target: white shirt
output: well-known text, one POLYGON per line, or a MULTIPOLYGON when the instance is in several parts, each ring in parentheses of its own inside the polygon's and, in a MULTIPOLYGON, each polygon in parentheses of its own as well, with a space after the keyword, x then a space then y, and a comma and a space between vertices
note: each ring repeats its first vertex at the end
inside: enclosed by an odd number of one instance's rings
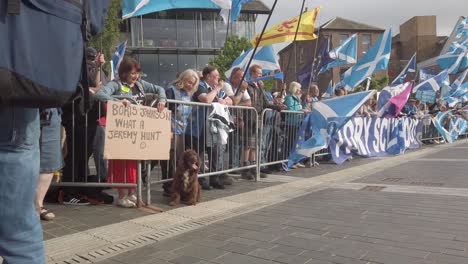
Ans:
MULTIPOLYGON (((232 85, 226 82, 225 81, 222 89, 226 94, 226 95, 230 97, 235 96, 236 90, 237 92, 237 86, 235 90, 232 87, 232 85)), ((241 97, 241 102, 245 102, 246 101, 251 100, 250 95, 246 92, 244 92, 242 98, 241 97)))

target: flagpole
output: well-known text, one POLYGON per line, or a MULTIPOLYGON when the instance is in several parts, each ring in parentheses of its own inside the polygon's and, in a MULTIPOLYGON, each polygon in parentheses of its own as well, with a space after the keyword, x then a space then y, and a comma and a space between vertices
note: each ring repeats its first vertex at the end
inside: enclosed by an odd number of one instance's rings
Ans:
MULTIPOLYGON (((303 13, 304 12, 305 0, 303 0, 299 16, 299 20, 297 25, 293 41, 294 49, 294 78, 292 79, 295 79, 297 75, 297 44, 296 42, 297 36, 299 29, 303 13)), ((288 64, 286 68, 286 72, 289 72, 290 62, 291 62, 291 58, 288 59, 288 64)))
POLYGON ((312 66, 311 67, 310 77, 309 80, 309 84, 307 88, 308 93, 310 92, 310 88, 312 81, 312 76, 314 69, 315 62, 316 58, 316 55, 318 43, 320 39, 320 31, 321 27, 319 26, 318 28, 316 41, 314 49, 312 66))
POLYGON ((237 96, 240 91, 240 87, 243 82, 245 79, 246 73, 249 69, 251 63, 260 43, 267 26, 274 10, 276 6, 278 0, 275 0, 275 1, 272 6, 272 8, 264 25, 262 29, 261 33, 250 58, 245 71, 239 84, 235 95, 237 96))
POLYGON ((232 6, 230 10, 229 8, 229 11, 227 25, 227 29, 225 43, 225 45, 228 39, 229 33, 230 21, 232 6))

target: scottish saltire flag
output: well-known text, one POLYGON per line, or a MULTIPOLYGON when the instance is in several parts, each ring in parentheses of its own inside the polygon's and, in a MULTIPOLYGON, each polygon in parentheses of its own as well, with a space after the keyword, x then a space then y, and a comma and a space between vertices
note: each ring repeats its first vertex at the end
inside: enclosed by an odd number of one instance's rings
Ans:
POLYGON ((321 68, 319 73, 323 73, 329 69, 340 66, 356 63, 357 59, 357 34, 353 34, 352 36, 347 39, 338 47, 330 51, 329 52, 330 61, 321 68))
POLYGON ((451 89, 446 95, 446 97, 460 97, 464 95, 468 90, 468 82, 465 83, 464 81, 466 78, 468 74, 468 69, 467 69, 462 73, 460 74, 454 82, 450 85, 451 89))
POLYGON ((427 90, 431 90, 436 92, 440 90, 441 86, 447 81, 448 77, 448 72, 445 70, 435 76, 420 83, 416 86, 413 89, 413 93, 415 93, 419 90, 423 91, 427 90))
POLYGON ((390 139, 392 139, 388 142, 386 152, 395 155, 405 154, 404 153, 406 149, 406 145, 405 141, 406 135, 405 136, 406 131, 402 128, 404 127, 403 119, 399 119, 397 126, 394 128, 390 134, 390 139))
POLYGON ((232 0, 231 17, 231 21, 236 21, 238 17, 240 14, 242 8, 242 4, 254 1, 255 0, 232 0))
POLYGON ((219 9, 222 8, 213 2, 215 1, 209 0, 152 0, 122 0, 122 18, 125 19, 132 17, 160 11, 173 9, 196 8, 219 9))
POLYGON ((393 85, 398 84, 403 84, 408 73, 412 72, 412 73, 416 72, 416 53, 414 53, 414 54, 411 58, 408 63, 399 75, 393 80, 391 84, 393 85))
MULTIPOLYGON (((263 74, 276 70, 280 70, 280 66, 278 62, 276 54, 272 46, 268 45, 269 46, 258 47, 257 51, 252 60, 251 65, 256 64, 262 67, 263 74)), ((233 69, 239 67, 247 71, 246 67, 250 58, 252 55, 254 49, 251 48, 246 51, 242 53, 239 57, 235 59, 231 66, 229 70, 225 72, 225 77, 229 78, 233 69)))
POLYGON ((333 79, 331 80, 330 81, 326 92, 322 94, 322 98, 329 98, 334 96, 335 94, 335 88, 333 84, 333 79))
POLYGON ((378 117, 385 117, 389 118, 398 116, 404 107, 408 100, 412 90, 413 86, 413 82, 407 82, 401 85, 393 86, 389 86, 383 89, 379 96, 378 103, 378 117))
POLYGON ((310 81, 310 78, 312 78, 312 81, 316 81, 320 70, 324 65, 330 62, 329 51, 329 38, 325 38, 320 41, 319 46, 315 53, 315 55, 312 61, 306 65, 300 70, 299 70, 297 78, 300 83, 305 87, 307 87, 310 81))
POLYGON ((457 139, 458 135, 458 131, 451 131, 447 130, 444 126, 444 122, 446 118, 450 115, 451 115, 452 111, 447 111, 445 112, 440 112, 434 117, 432 119, 434 125, 443 138, 449 143, 453 142, 457 139))
POLYGON ((391 29, 387 29, 381 36, 377 41, 356 64, 345 72, 343 75, 342 81, 344 84, 345 89, 351 91, 358 85, 368 77, 371 77, 372 74, 380 70, 387 69, 390 57, 391 49, 392 36, 391 29))
POLYGON ((462 43, 454 43, 450 44, 455 47, 448 52, 444 54, 439 56, 436 60, 439 65, 441 69, 446 69, 450 74, 454 74, 467 68, 468 66, 468 38, 462 43))
POLYGON ((355 93, 345 96, 333 98, 321 101, 313 102, 312 107, 312 112, 306 116, 301 126, 292 149, 288 158, 288 166, 289 168, 301 160, 309 157, 314 153, 324 148, 328 147, 331 138, 356 112, 366 101, 374 95, 375 91, 368 91, 355 93))
POLYGON ((118 69, 123 58, 125 54, 126 47, 127 41, 123 41, 125 42, 120 43, 116 49, 116 50, 112 57, 111 62, 111 80, 115 79, 118 72, 118 69))
POLYGON ((251 79, 247 82, 254 82, 273 79, 283 80, 284 78, 284 73, 282 72, 281 72, 271 75, 272 74, 268 75, 253 79, 251 79))
POLYGON ((419 72, 419 82, 422 82, 434 77, 435 75, 436 77, 436 73, 433 72, 429 70, 425 69, 420 69, 419 72))

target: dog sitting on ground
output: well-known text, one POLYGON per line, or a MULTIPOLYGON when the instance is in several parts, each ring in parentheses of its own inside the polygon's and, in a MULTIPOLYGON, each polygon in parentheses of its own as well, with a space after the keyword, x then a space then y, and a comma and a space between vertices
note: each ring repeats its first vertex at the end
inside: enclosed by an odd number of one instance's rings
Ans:
POLYGON ((199 202, 201 193, 201 187, 198 181, 198 173, 200 169, 200 160, 198 155, 195 151, 191 150, 186 150, 178 162, 178 165, 173 179, 172 186, 171 200, 170 205, 174 206, 179 204, 181 199, 186 202, 190 205, 196 205, 197 202, 199 202))

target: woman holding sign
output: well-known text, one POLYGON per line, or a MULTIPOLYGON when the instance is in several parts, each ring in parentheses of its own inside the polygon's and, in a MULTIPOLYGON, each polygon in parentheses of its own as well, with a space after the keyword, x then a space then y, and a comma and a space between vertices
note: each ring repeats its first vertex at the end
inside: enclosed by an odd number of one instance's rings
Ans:
MULTIPOLYGON (((130 105, 132 100, 141 103, 144 101, 146 93, 152 93, 158 95, 157 109, 162 112, 166 103, 166 95, 164 89, 161 87, 139 79, 141 70, 141 66, 135 59, 128 57, 124 57, 119 67, 118 72, 119 78, 112 81, 96 93, 96 97, 101 101, 106 102, 110 100, 118 100, 114 97, 118 96, 120 101, 126 106, 130 105), (129 99, 122 99, 122 97, 127 98, 129 99)), ((108 182, 113 183, 137 183, 137 168, 138 162, 135 160, 109 160, 108 182)), ((122 207, 129 208, 136 206, 137 201, 134 188, 118 188, 118 198, 117 205, 122 207)))

